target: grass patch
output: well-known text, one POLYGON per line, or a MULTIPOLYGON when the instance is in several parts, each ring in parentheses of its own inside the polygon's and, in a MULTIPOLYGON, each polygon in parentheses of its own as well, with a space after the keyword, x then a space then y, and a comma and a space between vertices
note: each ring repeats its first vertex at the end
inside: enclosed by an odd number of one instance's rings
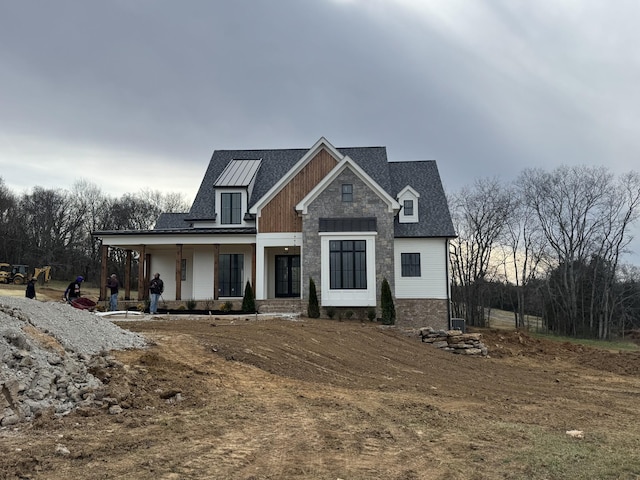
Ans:
POLYGON ((591 347, 609 351, 627 351, 629 352, 640 351, 640 346, 630 341, 606 341, 602 340, 577 338, 544 333, 531 333, 532 336, 562 343, 569 343, 591 347))
POLYGON ((637 454, 640 441, 636 438, 627 437, 621 438, 612 438, 610 433, 586 432, 584 439, 576 439, 569 436, 562 430, 549 431, 539 427, 527 425, 501 424, 496 427, 502 430, 505 438, 520 438, 520 447, 504 458, 504 465, 513 468, 511 475, 504 478, 548 479, 566 479, 579 480, 636 479, 640 468, 640 458, 637 454))

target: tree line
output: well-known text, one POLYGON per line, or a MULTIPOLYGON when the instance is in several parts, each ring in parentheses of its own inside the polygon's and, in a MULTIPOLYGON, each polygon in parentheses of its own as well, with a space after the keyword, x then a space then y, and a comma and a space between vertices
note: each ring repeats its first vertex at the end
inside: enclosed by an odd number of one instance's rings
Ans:
MULTIPOLYGON (((513 182, 507 185, 495 178, 480 179, 448 197, 457 237, 450 243, 452 316, 466 319, 471 326, 486 326, 490 308, 499 306, 513 311, 515 327, 525 327, 527 316, 541 317, 547 329, 559 334, 603 338, 621 334, 630 327, 640 327, 640 271, 637 267, 620 263, 631 240, 630 228, 640 216, 640 175, 634 171, 617 177, 603 167, 560 167, 550 172, 539 169, 527 169, 513 182)), ((76 181, 70 190, 36 187, 20 194, 11 191, 0 176, 0 262, 38 267, 52 265, 54 279, 66 280, 80 274, 90 281, 98 282, 100 267, 100 246, 90 233, 100 230, 142 230, 152 228, 160 212, 186 212, 190 207, 181 194, 147 190, 115 197, 106 194, 95 184, 85 180, 76 181)), ((123 278, 125 257, 123 253, 113 249, 110 253, 108 268, 123 278)))
POLYGON ((453 315, 467 320, 470 325, 487 326, 490 307, 497 306, 513 311, 515 327, 524 327, 528 315, 540 317, 549 331, 564 335, 606 339, 623 334, 627 329, 640 327, 640 272, 639 267, 620 263, 632 238, 630 227, 638 220, 640 212, 640 175, 634 171, 617 177, 603 167, 571 167, 563 166, 549 172, 541 169, 527 169, 511 184, 507 185, 494 178, 481 179, 449 196, 449 204, 458 237, 451 242, 452 302, 453 315))
MULTIPOLYGON (((105 194, 97 185, 86 180, 77 180, 70 189, 48 189, 36 185, 30 192, 14 193, 0 176, 0 262, 4 263, 30 265, 30 274, 35 267, 52 266, 52 279, 66 280, 82 274, 88 281, 98 282, 100 271, 100 244, 90 233, 100 230, 152 229, 160 212, 184 212, 189 210, 189 205, 181 194, 147 190, 115 197, 105 194)), ((124 270, 124 258, 120 258, 117 251, 110 253, 109 267, 123 278, 124 270)))

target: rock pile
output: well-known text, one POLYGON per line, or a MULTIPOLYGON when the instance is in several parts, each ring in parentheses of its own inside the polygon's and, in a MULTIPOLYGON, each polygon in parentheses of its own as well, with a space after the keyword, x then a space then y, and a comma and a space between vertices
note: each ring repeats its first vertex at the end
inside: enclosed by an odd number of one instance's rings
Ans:
POLYGON ((482 336, 480 333, 464 333, 460 330, 439 330, 437 331, 430 327, 424 327, 419 330, 417 334, 421 337, 422 342, 429 343, 437 347, 457 354, 472 355, 477 355, 488 356, 488 348, 481 342, 482 336))
POLYGON ((89 372, 116 365, 115 359, 108 353, 114 349, 143 348, 148 343, 142 336, 122 329, 114 324, 89 312, 62 303, 44 302, 18 297, 0 297, 0 426, 8 426, 32 419, 45 410, 53 410, 56 414, 63 415, 78 407, 100 406, 109 401, 104 395, 103 383, 89 372))

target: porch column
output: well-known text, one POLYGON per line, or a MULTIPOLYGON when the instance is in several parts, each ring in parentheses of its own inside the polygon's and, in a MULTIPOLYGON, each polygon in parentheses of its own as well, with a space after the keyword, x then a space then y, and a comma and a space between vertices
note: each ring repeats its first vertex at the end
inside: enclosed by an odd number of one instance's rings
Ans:
POLYGON ((219 267, 219 258, 220 244, 213 244, 214 258, 214 300, 217 300, 219 297, 219 275, 218 271, 219 267))
POLYGON ((259 247, 257 247, 255 256, 256 280, 259 278, 260 280, 254 287, 254 294, 256 300, 263 300, 267 298, 265 280, 265 250, 264 243, 261 243, 259 247))
POLYGON ((140 301, 145 299, 145 281, 144 277, 145 257, 145 247, 143 244, 140 248, 139 253, 138 276, 138 287, 137 300, 140 301))
POLYGON ((182 256, 183 244, 176 244, 176 260, 175 273, 176 289, 175 296, 176 300, 181 300, 181 293, 182 271, 182 256))
POLYGON ((151 254, 147 253, 145 255, 145 264, 144 287, 144 300, 149 299, 149 283, 152 275, 151 270, 151 254))
POLYGON ((255 299, 256 283, 256 243, 252 243, 251 245, 252 257, 251 278, 251 287, 254 293, 254 297, 255 299))
POLYGON ((127 251, 126 249, 125 272, 124 284, 125 290, 125 295, 124 300, 130 300, 131 282, 131 270, 132 256, 132 252, 129 248, 127 251))
POLYGON ((103 244, 101 246, 101 262, 100 285, 101 285, 100 290, 99 297, 99 301, 105 300, 107 298, 106 295, 107 268, 108 254, 108 246, 103 244))

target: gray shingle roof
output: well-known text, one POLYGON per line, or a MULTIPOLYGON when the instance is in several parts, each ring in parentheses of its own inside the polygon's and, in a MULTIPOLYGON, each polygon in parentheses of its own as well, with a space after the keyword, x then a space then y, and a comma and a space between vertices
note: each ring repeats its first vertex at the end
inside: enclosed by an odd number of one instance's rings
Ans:
POLYGON ((408 185, 419 193, 418 205, 419 223, 399 223, 397 216, 395 220, 395 237, 456 237, 455 231, 452 222, 446 198, 435 160, 425 161, 389 162, 390 177, 393 183, 393 190, 392 194, 395 198, 398 193, 408 185))
POLYGON ((187 214, 185 213, 161 213, 158 218, 155 225, 154 229, 163 229, 180 228, 184 228, 189 225, 185 221, 187 214))
MULTIPOLYGON (((455 235, 446 200, 435 161, 395 162, 388 162, 385 147, 349 147, 336 149, 344 155, 347 155, 389 194, 395 198, 404 187, 409 185, 420 193, 419 206, 420 223, 400 224, 396 218, 395 230, 398 237, 450 237, 455 235)), ((206 172, 189 213, 180 220, 176 217, 171 219, 158 219, 160 226, 170 221, 172 225, 182 222, 183 229, 186 221, 214 219, 215 215, 215 202, 214 183, 232 160, 261 160, 260 167, 256 174, 255 184, 249 200, 249 209, 261 198, 307 153, 309 149, 274 149, 272 150, 216 150, 213 154, 206 172)))

